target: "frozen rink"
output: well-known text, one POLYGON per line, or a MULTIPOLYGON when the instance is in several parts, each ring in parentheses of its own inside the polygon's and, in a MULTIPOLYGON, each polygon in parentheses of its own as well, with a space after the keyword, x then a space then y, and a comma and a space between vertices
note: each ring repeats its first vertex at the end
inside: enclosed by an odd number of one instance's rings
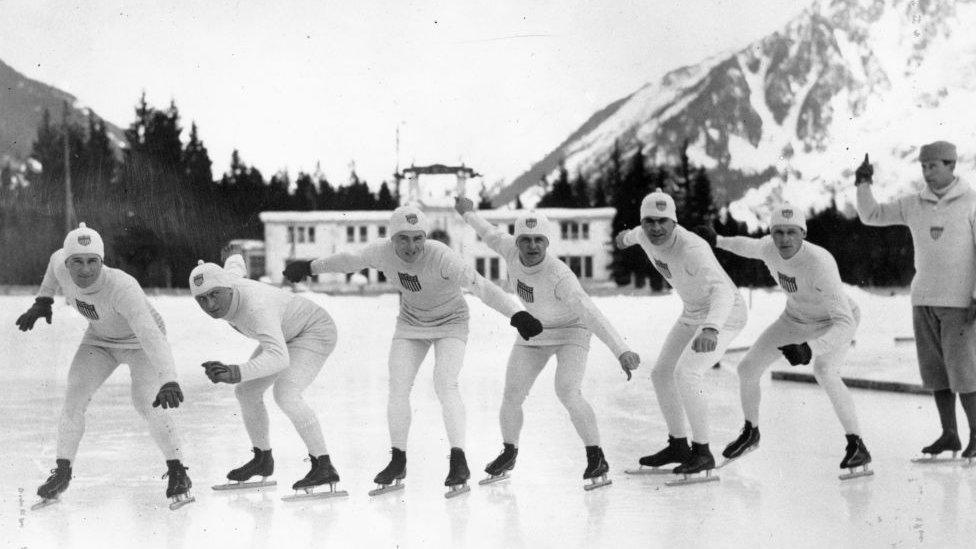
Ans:
MULTIPOLYGON (((653 394, 649 370, 680 307, 676 296, 596 298, 596 302, 644 360, 629 384, 608 350, 594 338, 584 390, 597 414, 614 485, 591 492, 583 491, 584 450, 552 388, 552 365, 540 377, 527 402, 518 464, 510 481, 478 487, 482 466, 502 448, 497 418, 508 351, 515 335, 504 319, 471 297, 472 327, 461 385, 467 408, 467 454, 472 473, 471 492, 451 500, 443 499, 448 447, 431 379, 430 356, 416 379, 406 490, 371 499, 372 478, 389 460, 389 442, 386 421, 386 357, 396 312, 396 296, 338 297, 305 294, 330 310, 340 330, 339 346, 306 396, 318 412, 332 457, 350 498, 289 504, 279 500, 308 469, 301 441, 268 395, 278 488, 263 492, 215 493, 209 486, 223 482, 225 473, 250 458, 250 448, 231 387, 211 385, 198 365, 206 360, 244 361, 254 346, 223 322, 209 319, 187 295, 150 298, 167 322, 186 400, 176 413, 196 502, 174 512, 167 509, 163 460, 130 403, 127 368, 121 367, 92 401, 72 483, 59 504, 32 513, 36 489, 53 465, 56 427, 68 366, 86 322, 58 298, 51 327, 41 320, 29 334, 17 331, 13 320, 33 302, 30 296, 0 296, 2 355, 0 403, 0 530, 5 547, 740 547, 972 547, 976 536, 976 468, 942 465, 915 465, 908 461, 940 432, 932 397, 856 390, 855 399, 876 475, 841 483, 837 477, 845 440, 825 395, 814 385, 764 380, 762 448, 720 472, 721 482, 671 488, 658 476, 631 477, 622 473, 640 457, 663 446, 668 435, 653 394)), ((858 368, 881 363, 912 372, 916 366, 912 345, 894 346, 893 337, 911 334, 908 296, 883 297, 851 289, 862 310, 862 322, 844 376, 856 376, 858 368)), ((742 422, 734 364, 739 355, 728 356, 721 369, 708 371, 706 389, 710 396, 714 455, 738 434, 742 422)), ((750 323, 732 347, 748 344, 782 309, 783 297, 775 291, 752 291, 750 323)), ((960 408, 960 428, 965 434, 966 424, 960 408)))

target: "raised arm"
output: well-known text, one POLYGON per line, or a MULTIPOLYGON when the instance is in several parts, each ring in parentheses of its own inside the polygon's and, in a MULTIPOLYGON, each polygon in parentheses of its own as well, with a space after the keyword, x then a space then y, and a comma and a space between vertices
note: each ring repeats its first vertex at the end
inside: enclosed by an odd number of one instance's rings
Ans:
POLYGON ((738 236, 728 237, 718 236, 716 240, 716 247, 730 252, 743 257, 755 259, 762 259, 761 252, 765 240, 748 237, 738 236))
POLYGON ((455 208, 469 226, 474 228, 479 237, 483 239, 488 247, 503 256, 515 247, 515 242, 514 237, 503 231, 480 216, 474 209, 473 203, 470 199, 464 198, 456 198, 455 208))

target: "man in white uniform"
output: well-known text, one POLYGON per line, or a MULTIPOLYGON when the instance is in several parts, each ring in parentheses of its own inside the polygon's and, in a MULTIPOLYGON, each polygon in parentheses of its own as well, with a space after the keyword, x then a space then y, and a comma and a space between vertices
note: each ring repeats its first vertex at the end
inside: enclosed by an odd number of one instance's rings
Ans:
POLYGON ((641 466, 658 467, 671 463, 680 463, 672 472, 676 474, 690 475, 714 469, 715 462, 709 448, 710 437, 707 404, 702 387, 704 372, 721 358, 729 344, 745 325, 747 318, 746 306, 736 287, 719 264, 707 243, 696 235, 677 224, 676 209, 673 199, 659 189, 643 198, 640 211, 642 226, 617 234, 616 243, 619 248, 640 245, 656 269, 675 290, 683 302, 683 311, 668 334, 652 373, 652 378, 659 405, 668 425, 669 433, 668 446, 658 453, 639 459, 641 466), (688 446, 685 422, 686 415, 691 425, 692 445, 688 446))
POLYGON ((121 363, 129 364, 132 402, 138 413, 147 421, 152 438, 165 457, 169 479, 166 496, 172 499, 174 509, 193 500, 189 493, 191 482, 182 463, 182 451, 173 418, 162 409, 178 407, 184 396, 177 382, 173 356, 167 339, 163 320, 149 302, 137 281, 125 272, 104 265, 104 245, 99 234, 81 223, 78 228, 68 233, 61 248, 52 254, 34 305, 15 322, 22 331, 30 330, 41 316, 51 323, 53 298, 58 290, 62 291, 68 304, 76 308, 90 323, 70 366, 64 404, 58 426, 56 468, 37 492, 44 504, 54 502, 67 487, 72 476, 72 467, 85 427, 85 412, 94 394, 121 363))
POLYGON ((518 441, 523 422, 522 403, 551 356, 555 355, 557 360, 555 382, 557 395, 569 413, 574 426, 585 447, 588 462, 582 478, 592 481, 588 488, 610 484, 606 478, 609 468, 602 449, 595 414, 581 391, 591 335, 595 333, 613 351, 629 380, 633 369, 639 367, 639 356, 632 351, 584 291, 575 275, 566 264, 546 253, 553 233, 549 220, 539 212, 526 212, 516 219, 514 236, 500 230, 478 215, 471 200, 459 197, 455 209, 487 244, 507 261, 509 277, 525 309, 541 321, 545 331, 530 342, 517 338, 508 361, 504 396, 499 416, 503 440, 503 452, 484 469, 491 477, 485 481, 502 480, 514 466, 518 451, 518 441))
POLYGON ((806 241, 805 213, 789 204, 774 208, 770 220, 771 235, 759 239, 746 237, 721 237, 711 227, 697 226, 694 231, 712 245, 740 256, 763 261, 787 297, 785 311, 756 340, 738 366, 741 402, 745 418, 745 425, 739 437, 724 449, 723 457, 732 460, 758 447, 760 436, 758 425, 761 395, 760 378, 772 362, 782 355, 793 365, 813 363, 814 376, 829 398, 845 432, 847 441, 845 455, 840 464, 840 468, 864 467, 872 460, 860 436, 860 428, 852 396, 841 378, 840 370, 852 342, 859 320, 859 310, 855 302, 845 293, 836 262, 831 254, 821 247, 806 241))
POLYGON ((376 242, 357 252, 341 253, 311 261, 294 262, 286 267, 284 276, 295 283, 311 274, 356 272, 366 268, 378 269, 397 285, 401 295, 400 310, 389 356, 389 397, 387 414, 392 444, 392 457, 389 465, 374 478, 380 488, 372 493, 377 494, 402 487, 400 482, 406 475, 406 448, 411 416, 409 397, 418 370, 429 349, 433 346, 435 354, 434 379, 435 390, 442 406, 443 417, 451 449, 448 475, 444 484, 450 487, 449 497, 467 490, 467 480, 470 475, 463 449, 465 444, 465 411, 458 385, 458 376, 462 366, 468 331, 468 307, 461 290, 467 288, 489 306, 511 319, 511 323, 526 340, 542 332, 542 324, 528 312, 519 310, 516 304, 499 288, 482 277, 455 252, 442 243, 427 239, 430 227, 426 216, 415 206, 402 206, 393 212, 389 226, 390 238, 376 242))
POLYGON ((306 299, 281 289, 246 278, 246 268, 242 255, 232 254, 226 259, 224 268, 212 263, 201 263, 190 273, 189 284, 190 290, 200 308, 215 319, 223 319, 244 336, 257 340, 258 346, 248 361, 239 365, 210 361, 203 365, 211 382, 234 384, 244 423, 253 447, 254 459, 227 474, 230 481, 258 486, 266 485, 266 477, 271 475, 274 469, 270 438, 268 413, 264 403, 264 394, 272 385, 275 401, 288 417, 305 444, 312 468, 307 475, 293 484, 294 490, 304 490, 309 497, 346 495, 334 489, 340 478, 331 461, 318 418, 302 396, 304 391, 316 378, 337 343, 336 325, 326 310, 306 299), (329 484, 330 491, 313 495, 314 487, 329 484), (263 482, 246 483, 253 476, 265 477, 263 482))

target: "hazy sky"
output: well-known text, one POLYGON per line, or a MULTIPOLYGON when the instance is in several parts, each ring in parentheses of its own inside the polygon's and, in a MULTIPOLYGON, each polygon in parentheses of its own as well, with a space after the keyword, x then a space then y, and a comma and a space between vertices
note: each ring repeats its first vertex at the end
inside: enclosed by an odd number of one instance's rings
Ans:
POLYGON ((748 43, 782 26, 808 3, 795 0, 516 0, 419 2, 387 0, 309 1, 221 0, 89 1, 0 0, 4 21, 0 41, 0 58, 26 75, 65 90, 115 124, 125 127, 133 120, 133 108, 144 89, 151 104, 163 108, 175 99, 187 131, 194 120, 214 162, 215 176, 226 170, 232 149, 238 148, 244 161, 269 174, 282 168, 311 171, 318 161, 332 182, 343 182, 354 159, 359 174, 375 184, 392 174, 396 161, 395 133, 400 126, 400 165, 463 162, 484 174, 486 182, 514 178, 563 140, 592 113, 672 69, 748 43))

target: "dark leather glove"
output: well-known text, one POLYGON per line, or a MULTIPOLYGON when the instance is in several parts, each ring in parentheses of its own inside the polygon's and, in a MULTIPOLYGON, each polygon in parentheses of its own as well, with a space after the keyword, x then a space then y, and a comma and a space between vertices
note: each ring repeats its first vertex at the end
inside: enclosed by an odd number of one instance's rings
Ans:
POLYGON ((528 340, 542 333, 543 327, 540 321, 526 311, 519 311, 512 316, 510 322, 511 326, 515 327, 522 338, 528 340))
POLYGON ((300 282, 305 278, 311 276, 311 261, 295 261, 286 266, 283 272, 284 277, 291 282, 295 283, 300 282))
POLYGON ((212 383, 225 383, 232 384, 239 383, 241 379, 240 369, 238 365, 224 364, 218 361, 209 361, 202 364, 202 366, 205 370, 205 373, 212 383))
POLYGON ((165 383, 160 389, 155 399, 152 404, 153 408, 161 406, 165 409, 170 408, 178 408, 180 404, 184 399, 181 389, 178 383, 174 381, 165 383))
POLYGON ((863 162, 855 171, 855 186, 864 183, 871 184, 873 181, 873 166, 870 164, 868 154, 866 154, 863 162))
POLYGON ((698 225, 691 230, 693 232, 707 242, 711 248, 715 249, 717 240, 717 233, 712 227, 705 225, 698 225))
POLYGON ((798 344, 791 344, 779 347, 778 348, 792 366, 801 365, 805 365, 809 363, 812 357, 812 352, 809 345, 805 342, 798 344))
POLYGON ((32 329, 35 323, 39 318, 44 317, 49 325, 52 320, 52 310, 53 298, 47 297, 37 297, 34 304, 23 314, 16 320, 16 324, 21 331, 27 331, 32 329))

